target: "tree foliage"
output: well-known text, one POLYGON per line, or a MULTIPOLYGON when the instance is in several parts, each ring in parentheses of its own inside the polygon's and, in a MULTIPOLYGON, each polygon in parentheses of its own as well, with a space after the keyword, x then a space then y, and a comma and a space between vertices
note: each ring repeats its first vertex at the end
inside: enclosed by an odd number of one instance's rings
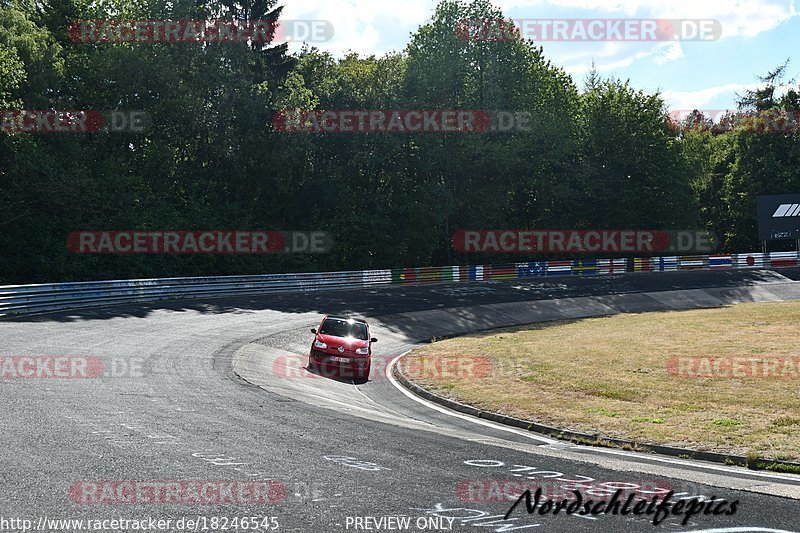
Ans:
POLYGON ((370 268, 499 260, 509 258, 456 256, 449 240, 458 228, 709 228, 723 236, 727 249, 755 246, 755 197, 759 194, 800 191, 798 134, 761 135, 747 132, 742 117, 759 121, 758 111, 799 107, 798 91, 784 83, 788 63, 767 74, 764 89, 743 95, 732 131, 719 132, 700 114, 678 131, 671 127, 662 97, 635 89, 629 81, 603 78, 593 69, 580 90, 568 74, 546 58, 542 49, 519 38, 491 40, 466 39, 456 31, 461 21, 504 17, 488 0, 443 0, 403 50, 380 57, 352 53, 339 58, 310 47, 291 55, 284 44, 218 44, 75 43, 66 29, 76 20, 115 19, 194 19, 279 20, 281 9, 276 0, 202 0, 176 3, 163 0, 6 0, 0 8, 0 109, 50 109, 143 110, 154 119, 147 132, 78 134, 0 133, 0 283, 112 278, 370 268), (123 230, 277 229, 329 231, 336 243, 330 254, 255 256, 80 256, 66 251, 67 233, 84 229, 123 230), (530 116, 530 131, 420 134, 286 134, 272 124, 274 112, 287 109, 463 109, 525 113, 530 116))

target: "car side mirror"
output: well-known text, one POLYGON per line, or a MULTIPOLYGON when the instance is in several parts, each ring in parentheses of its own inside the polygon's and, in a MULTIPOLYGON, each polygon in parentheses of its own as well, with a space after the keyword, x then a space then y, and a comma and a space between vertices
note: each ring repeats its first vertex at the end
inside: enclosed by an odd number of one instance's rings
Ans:
POLYGON ((311 327, 310 332, 316 334, 317 332, 316 328, 312 328, 311 327))
POLYGON ((370 339, 370 342, 373 343, 378 342, 378 339, 373 337, 373 338, 370 339))

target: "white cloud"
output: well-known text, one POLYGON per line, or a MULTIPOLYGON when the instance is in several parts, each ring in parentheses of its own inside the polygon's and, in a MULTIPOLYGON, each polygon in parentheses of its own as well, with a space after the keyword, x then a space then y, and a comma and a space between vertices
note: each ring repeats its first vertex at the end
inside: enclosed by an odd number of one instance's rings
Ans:
POLYGON ((495 0, 496 4, 505 12, 511 11, 522 12, 529 10, 532 18, 536 18, 537 14, 549 8, 558 8, 597 13, 597 18, 609 14, 615 14, 619 16, 643 18, 689 19, 714 19, 719 21, 723 26, 722 38, 740 36, 752 37, 775 28, 794 16, 800 16, 800 12, 795 6, 793 0, 668 0, 606 0, 600 3, 595 0, 495 0))
POLYGON ((682 44, 678 42, 670 42, 668 43, 660 43, 656 48, 654 52, 654 60, 656 64, 661 65, 684 58, 685 56, 682 44))
POLYGON ((339 56, 351 49, 364 54, 381 54, 402 49, 408 41, 408 35, 430 18, 436 5, 436 0, 411 0, 393 1, 359 0, 299 0, 286 2, 281 18, 285 20, 326 20, 332 22, 334 29, 334 35, 332 41, 320 43, 310 43, 321 49, 339 56))
MULTIPOLYGON (((597 72, 606 73, 630 67, 635 63, 651 58, 656 65, 663 65, 669 62, 679 60, 685 57, 681 43, 675 42, 649 43, 619 43, 611 42, 597 48, 582 48, 580 52, 568 54, 550 54, 557 59, 557 64, 563 65, 564 69, 577 80, 588 72, 594 62, 597 72)), ((547 55, 547 47, 544 51, 547 55)))
MULTIPOLYGON (((655 53, 651 50, 649 51, 641 51, 634 53, 613 61, 606 61, 594 64, 596 69, 599 73, 607 72, 611 72, 615 70, 630 67, 634 62, 647 58, 655 53)), ((579 74, 583 74, 589 71, 591 63, 578 66, 567 67, 568 72, 579 74)))
POLYGON ((710 105, 714 105, 715 101, 725 100, 731 102, 735 99, 735 94, 742 94, 749 90, 755 90, 763 84, 755 83, 746 84, 738 83, 730 83, 726 84, 692 91, 683 91, 665 90, 661 93, 670 109, 682 109, 687 110, 707 108, 710 105))
MULTIPOLYGON (((775 28, 793 16, 800 16, 800 12, 792 0, 606 0, 600 4, 595 0, 494 0, 494 4, 501 8, 505 14, 517 18, 553 17, 553 11, 573 10, 571 16, 656 18, 677 19, 714 19, 722 23, 722 39, 738 36, 752 37, 775 28)), ((339 55, 349 49, 378 54, 402 49, 407 42, 409 34, 431 17, 438 0, 287 0, 283 13, 283 19, 323 19, 333 22, 335 33, 333 40, 326 43, 317 43, 319 47, 339 55)))
MULTIPOLYGON (((515 18, 588 18, 707 19, 718 20, 722 25, 722 41, 735 37, 751 38, 773 30, 791 18, 800 16, 796 0, 603 0, 492 0, 508 16, 515 18)), ((362 54, 382 54, 403 49, 409 41, 409 35, 431 18, 439 0, 286 0, 282 19, 327 20, 333 24, 334 36, 332 41, 312 44, 337 56, 351 49, 362 54)), ((685 56, 685 51, 691 49, 686 43, 670 41, 656 42, 544 42, 545 54, 578 80, 587 73, 594 61, 599 72, 607 74, 642 67, 650 71, 669 63, 680 61, 691 71, 691 58, 685 56)), ((688 92, 668 91, 664 93, 677 108, 706 106, 715 102, 733 102, 736 94, 758 85, 738 82, 688 92)), ((300 45, 293 45, 291 50, 297 50, 300 45)))
MULTIPOLYGON (((670 108, 684 110, 701 109, 716 105, 714 102, 724 101, 729 102, 734 102, 737 95, 743 95, 747 91, 752 91, 765 87, 765 83, 730 83, 722 85, 710 87, 693 91, 685 91, 663 90, 662 95, 670 108)), ((795 87, 791 84, 785 83, 775 87, 774 97, 779 98, 795 87)))

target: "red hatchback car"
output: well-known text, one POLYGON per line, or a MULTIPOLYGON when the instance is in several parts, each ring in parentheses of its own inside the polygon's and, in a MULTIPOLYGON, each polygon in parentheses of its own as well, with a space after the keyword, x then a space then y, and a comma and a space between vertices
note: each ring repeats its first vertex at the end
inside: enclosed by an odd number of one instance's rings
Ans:
POLYGON ((369 377, 371 365, 371 344, 378 341, 370 336, 367 321, 326 316, 320 325, 319 330, 312 328, 311 332, 315 334, 315 338, 312 343, 309 355, 309 370, 318 370, 325 376, 337 377, 345 379, 365 380, 369 377))

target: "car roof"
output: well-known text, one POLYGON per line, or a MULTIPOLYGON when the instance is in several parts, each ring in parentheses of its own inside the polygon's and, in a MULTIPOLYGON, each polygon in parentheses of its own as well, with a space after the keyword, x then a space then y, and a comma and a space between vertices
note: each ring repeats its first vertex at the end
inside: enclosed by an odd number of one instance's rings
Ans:
POLYGON ((357 318, 351 317, 350 318, 337 316, 327 316, 326 315, 325 320, 330 319, 346 321, 352 320, 352 321, 360 323, 367 324, 365 320, 357 318))

